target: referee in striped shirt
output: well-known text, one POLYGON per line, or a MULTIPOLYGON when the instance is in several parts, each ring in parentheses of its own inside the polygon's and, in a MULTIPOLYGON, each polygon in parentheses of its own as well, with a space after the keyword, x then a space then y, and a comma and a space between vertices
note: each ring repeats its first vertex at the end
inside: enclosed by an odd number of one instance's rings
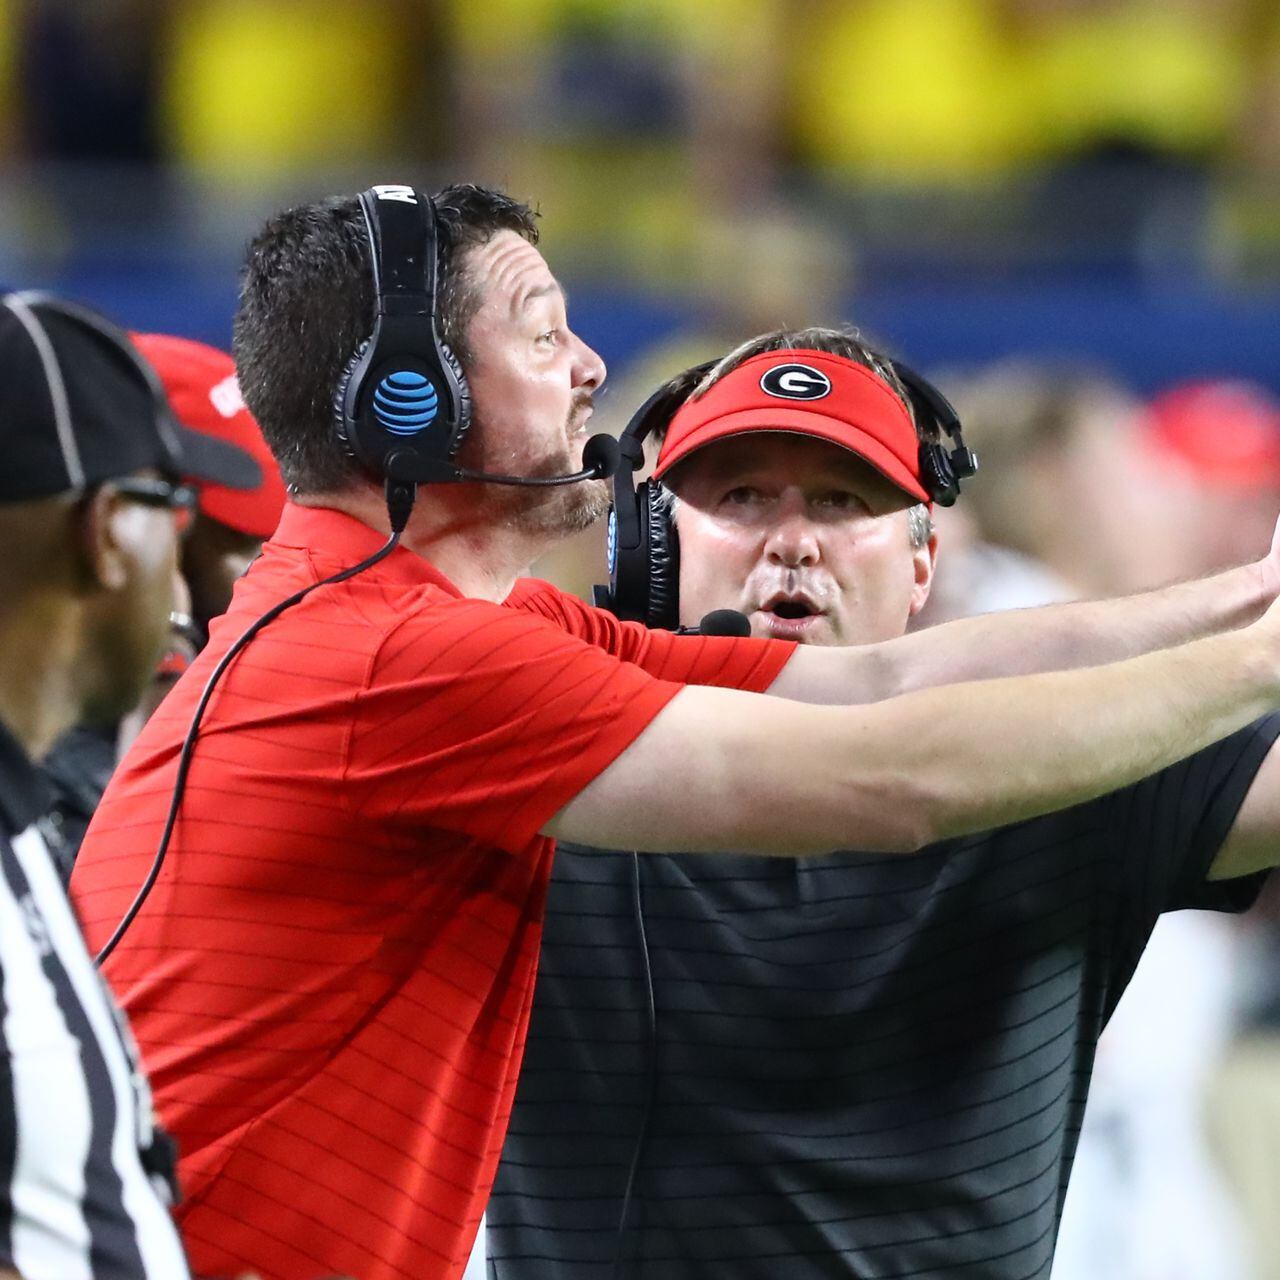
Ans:
POLYGON ((0 477, 0 766, 0 1278, 28 1280, 180 1280, 190 1274, 169 1211, 174 1189, 169 1143, 153 1124, 150 1094, 127 1029, 89 956, 51 858, 50 791, 36 763, 70 724, 117 717, 137 702, 163 645, 173 601, 180 527, 195 497, 179 478, 193 475, 240 488, 254 484, 257 467, 240 451, 179 427, 124 334, 89 311, 45 295, 12 293, 0 297, 0 427, 5 461, 0 477))

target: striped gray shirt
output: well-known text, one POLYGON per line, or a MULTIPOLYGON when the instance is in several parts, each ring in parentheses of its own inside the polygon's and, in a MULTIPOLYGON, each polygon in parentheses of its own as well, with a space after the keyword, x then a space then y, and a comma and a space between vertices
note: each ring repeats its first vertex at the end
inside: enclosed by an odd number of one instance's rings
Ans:
POLYGON ((1046 1280, 1097 1043, 1160 912, 1186 906, 1236 910, 1252 900, 1258 880, 1210 885, 1204 877, 1280 725, 1274 716, 1139 784, 1068 811, 937 846, 913 857, 848 854, 794 862, 738 856, 637 856, 561 848, 554 869, 529 1041, 488 1222, 489 1267, 496 1280, 681 1280, 857 1277, 861 1280, 1046 1280))

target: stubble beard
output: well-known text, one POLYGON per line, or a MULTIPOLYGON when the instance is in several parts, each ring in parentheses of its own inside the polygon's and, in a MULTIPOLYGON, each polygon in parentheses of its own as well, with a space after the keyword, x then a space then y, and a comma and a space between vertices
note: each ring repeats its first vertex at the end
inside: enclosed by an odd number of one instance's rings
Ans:
MULTIPOLYGON (((560 540, 589 528, 607 512, 611 499, 609 481, 604 479, 592 479, 543 488, 486 485, 484 502, 493 521, 529 537, 560 540)), ((567 447, 558 457, 545 459, 529 472, 530 478, 570 474, 581 468, 567 447)), ((566 438, 570 436, 584 404, 590 404, 590 399, 580 399, 574 406, 565 425, 566 438)), ((477 470, 502 471, 507 468, 483 457, 476 463, 467 462, 477 470)))
POLYGON ((603 480, 586 480, 545 489, 507 489, 498 500, 504 509, 501 517, 504 523, 523 534, 543 538, 565 538, 588 528, 603 516, 608 509, 610 498, 608 483, 603 480))

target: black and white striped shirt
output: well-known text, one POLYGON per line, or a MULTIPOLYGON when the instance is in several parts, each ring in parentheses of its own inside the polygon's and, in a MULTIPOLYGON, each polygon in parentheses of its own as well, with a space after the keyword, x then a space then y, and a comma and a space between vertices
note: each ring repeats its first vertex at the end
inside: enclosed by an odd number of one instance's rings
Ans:
POLYGON ((498 1280, 832 1280, 1047 1280, 1098 1036, 1131 975, 1159 913, 1182 906, 1240 909, 1256 894, 1258 880, 1207 884, 1206 873, 1280 727, 1274 716, 1139 784, 1061 813, 938 845, 912 857, 847 854, 792 862, 743 856, 637 856, 561 848, 554 868, 528 1043, 487 1227, 490 1275, 498 1280))
POLYGON ((182 1280, 190 1274, 169 1212, 163 1174, 163 1137, 153 1125, 150 1093, 128 1032, 89 956, 40 827, 48 799, 47 784, 13 737, 0 725, 0 1264, 17 1270, 25 1280, 182 1280))

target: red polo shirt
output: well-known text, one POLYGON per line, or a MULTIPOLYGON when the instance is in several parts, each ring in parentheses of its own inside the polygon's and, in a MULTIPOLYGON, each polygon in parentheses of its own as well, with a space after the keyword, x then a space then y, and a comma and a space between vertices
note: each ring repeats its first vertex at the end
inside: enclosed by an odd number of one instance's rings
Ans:
MULTIPOLYGON (((162 1119, 180 1143, 185 1201, 178 1214, 196 1272, 229 1274, 253 1267, 270 1280, 306 1280, 336 1271, 369 1280, 460 1276, 494 1176, 524 1042, 553 846, 538 830, 630 744, 685 682, 765 689, 788 659, 792 647, 751 640, 679 638, 619 622, 541 583, 523 583, 505 606, 465 598, 424 559, 402 548, 363 575, 319 590, 266 627, 227 671, 205 716, 174 838, 157 885, 106 970, 139 1039, 162 1119)), ((92 948, 99 948, 129 905, 153 858, 173 786, 177 753, 210 670, 234 638, 277 600, 374 552, 381 536, 336 511, 290 507, 201 654, 136 742, 106 793, 79 857, 72 889, 92 948)))

